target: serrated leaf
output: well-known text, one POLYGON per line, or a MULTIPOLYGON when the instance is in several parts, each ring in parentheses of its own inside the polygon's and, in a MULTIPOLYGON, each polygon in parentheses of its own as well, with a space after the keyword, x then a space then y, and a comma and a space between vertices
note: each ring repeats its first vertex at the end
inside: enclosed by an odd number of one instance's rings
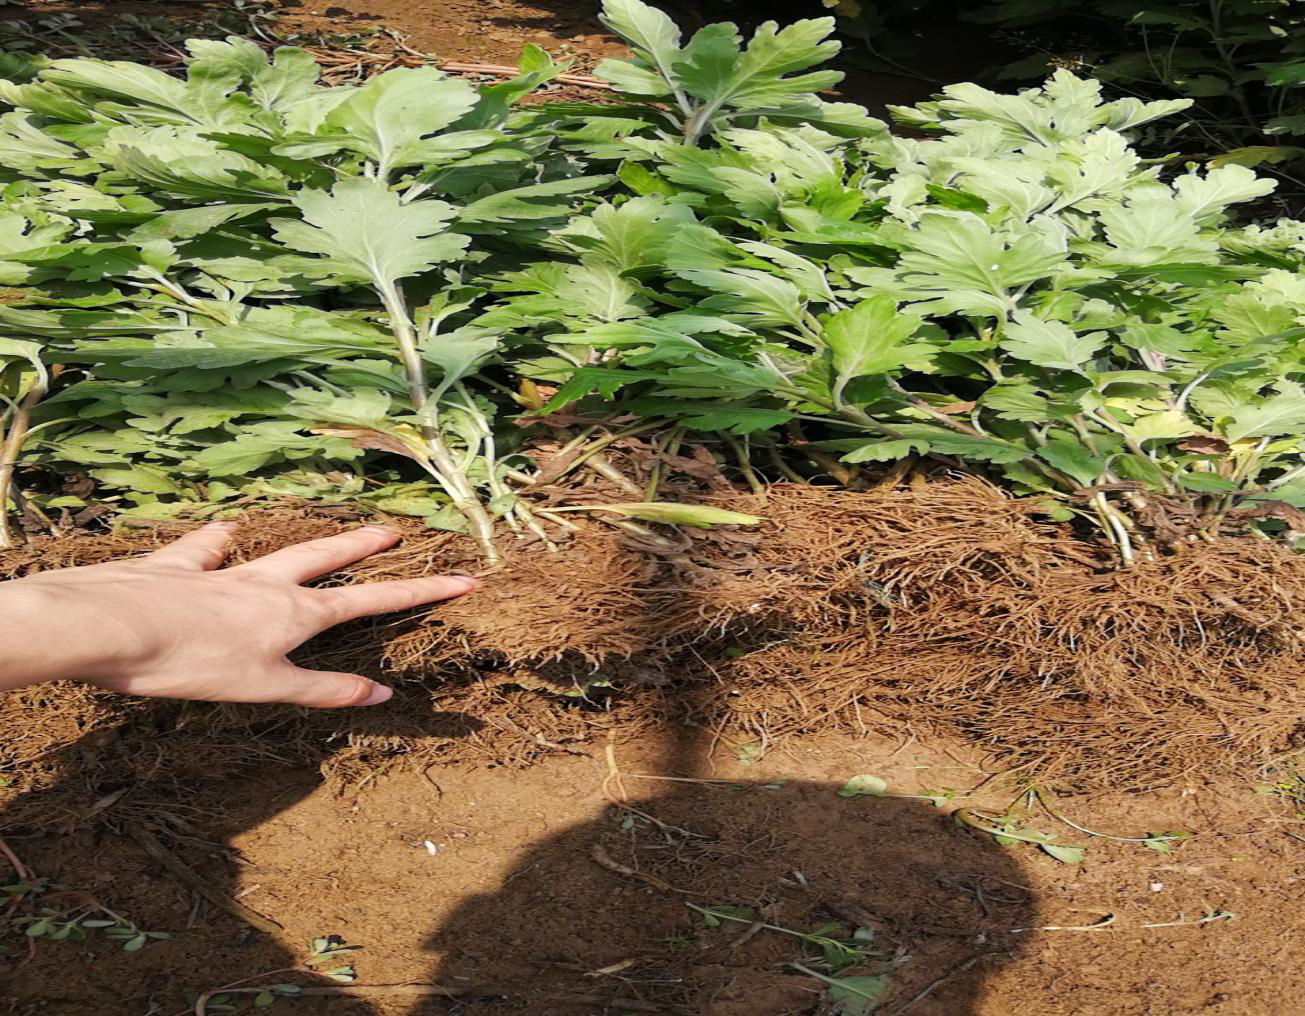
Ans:
POLYGON ((478 97, 473 87, 464 80, 450 77, 433 67, 396 68, 372 78, 337 105, 325 116, 320 134, 341 134, 349 146, 375 162, 379 178, 385 181, 392 170, 422 162, 420 140, 454 123, 474 107, 478 97))
POLYGON ((833 387, 836 403, 849 380, 856 377, 887 373, 901 369, 908 363, 923 358, 934 352, 934 348, 928 344, 907 342, 923 322, 919 315, 898 310, 897 301, 885 294, 862 301, 853 307, 833 315, 823 322, 822 334, 829 349, 836 374, 836 380, 833 387))
POLYGON ((322 274, 357 282, 370 282, 384 289, 401 279, 417 275, 458 256, 469 242, 467 237, 445 230, 456 211, 443 201, 421 200, 405 203, 378 180, 356 177, 340 180, 330 192, 309 190, 297 192, 293 200, 305 220, 275 219, 272 224, 277 239, 296 250, 321 256, 314 264, 322 274))
POLYGON ((1018 461, 1028 457, 1028 451, 1018 446, 996 439, 972 436, 929 424, 893 424, 893 436, 888 439, 868 442, 860 448, 843 456, 844 462, 885 461, 903 457, 908 454, 935 450, 941 453, 978 461, 998 463, 1018 461))
POLYGON ((422 359, 440 368, 442 377, 429 396, 433 404, 438 402, 451 387, 474 372, 498 346, 499 336, 490 332, 473 328, 462 328, 448 333, 432 335, 421 344, 422 359))
POLYGON ((839 51, 840 44, 827 38, 834 30, 834 18, 800 20, 780 29, 775 22, 763 22, 741 54, 731 25, 710 25, 698 32, 674 65, 675 76, 687 92, 704 101, 709 111, 722 107, 782 107, 839 83, 843 74, 834 71, 812 72, 791 77, 787 76, 829 60, 839 51))
POLYGON ((1305 392, 1292 386, 1256 404, 1239 406, 1232 414, 1231 422, 1225 427, 1224 432, 1229 441, 1237 441, 1250 437, 1266 437, 1298 432, 1305 427, 1305 392))
POLYGON ((1042 320, 1029 311, 1019 310, 1014 313, 1013 319, 1007 326, 1000 346, 1012 355, 1040 367, 1080 371, 1105 344, 1107 336, 1100 331, 1078 336, 1067 326, 1057 321, 1042 320))
POLYGON ((617 177, 610 175, 596 175, 569 178, 500 191, 472 201, 457 211, 458 223, 477 224, 560 218, 565 217, 571 210, 570 196, 579 193, 595 193, 615 181, 617 177))
POLYGON ((193 64, 208 65, 218 72, 238 75, 248 83, 250 97, 262 108, 272 111, 287 110, 317 92, 318 64, 307 51, 289 47, 277 47, 269 61, 267 53, 255 43, 247 39, 230 38, 224 41, 200 39, 187 40, 187 48, 195 57, 193 64))
POLYGON ((664 12, 638 0, 604 0, 599 20, 633 46, 641 63, 632 65, 625 61, 605 60, 599 66, 598 75, 632 93, 653 96, 670 94, 671 65, 679 50, 680 30, 673 20, 664 12))
POLYGON ((802 322, 805 302, 796 286, 790 282, 764 271, 742 268, 717 270, 681 269, 674 274, 715 294, 700 303, 700 308, 737 314, 763 324, 795 326, 802 322))
POLYGON ((1096 483, 1106 468, 1106 461, 1093 453, 1084 445, 1068 439, 1053 439, 1037 449, 1036 456, 1067 475, 1081 487, 1087 487, 1096 483))
POLYGON ((1130 424, 1125 427, 1130 436, 1139 443, 1149 440, 1168 440, 1191 435, 1198 432, 1198 428, 1186 413, 1177 409, 1171 409, 1139 416, 1130 424))
POLYGON ((1032 234, 1013 244, 996 234, 982 218, 967 212, 944 213, 934 212, 923 215, 915 229, 901 233, 900 242, 904 248, 897 272, 904 285, 920 290, 920 296, 936 299, 947 309, 991 315, 1004 315, 1010 308, 1009 291, 1054 274, 1066 260, 1068 254, 1054 249, 1032 234))
POLYGON ((1180 209, 1198 220, 1221 211, 1231 204, 1253 200, 1271 194, 1278 184, 1275 179, 1259 177, 1243 164, 1225 164, 1212 169, 1203 177, 1193 174, 1178 177, 1174 182, 1180 209))

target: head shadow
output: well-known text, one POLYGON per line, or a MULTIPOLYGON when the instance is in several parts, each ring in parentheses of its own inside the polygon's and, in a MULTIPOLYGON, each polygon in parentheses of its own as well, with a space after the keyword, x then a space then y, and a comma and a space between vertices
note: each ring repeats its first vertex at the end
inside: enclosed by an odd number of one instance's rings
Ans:
MULTIPOLYGON (((552 1014, 661 1012, 697 1016, 780 1016, 893 1013, 909 1009, 914 1016, 972 1016, 985 979, 1016 956, 1024 938, 1013 930, 1034 925, 1037 902, 1012 854, 967 832, 927 801, 902 797, 841 797, 840 782, 784 777, 784 752, 777 752, 767 775, 740 780, 736 764, 713 765, 715 685, 701 683, 678 690, 677 707, 693 720, 669 723, 648 744, 620 748, 632 758, 614 769, 616 753, 607 754, 608 775, 594 817, 526 846, 495 892, 469 898, 435 929, 425 944, 438 957, 430 980, 451 993, 415 1001, 410 1015, 498 1013, 503 1005, 552 1014)), ((855 765, 859 751, 843 739, 827 755, 835 766, 855 765)))

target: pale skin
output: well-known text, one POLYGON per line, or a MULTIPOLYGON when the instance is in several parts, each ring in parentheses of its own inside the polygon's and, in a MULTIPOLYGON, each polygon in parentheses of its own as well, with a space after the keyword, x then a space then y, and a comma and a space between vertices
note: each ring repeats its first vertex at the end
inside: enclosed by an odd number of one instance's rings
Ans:
POLYGON ((145 557, 49 572, 0 583, 0 691, 51 680, 77 680, 129 695, 235 702, 278 702, 323 708, 376 705, 392 697, 390 689, 359 675, 308 670, 291 664, 286 654, 324 629, 354 618, 402 610, 464 595, 480 584, 470 577, 436 576, 326 588, 305 588, 304 583, 395 545, 401 536, 385 527, 367 527, 286 548, 237 566, 221 568, 237 524, 216 523, 197 529, 145 557))

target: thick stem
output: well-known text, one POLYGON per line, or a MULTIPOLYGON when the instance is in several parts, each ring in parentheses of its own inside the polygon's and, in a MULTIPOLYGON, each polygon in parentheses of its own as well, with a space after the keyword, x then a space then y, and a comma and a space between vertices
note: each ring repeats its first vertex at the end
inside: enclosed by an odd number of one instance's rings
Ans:
POLYGON ((1100 513, 1107 526, 1108 531, 1112 530, 1123 566, 1127 568, 1133 566, 1135 558, 1133 551, 1132 542, 1127 529, 1120 520, 1119 514, 1109 503, 1102 492, 1098 492, 1094 499, 1100 513))
POLYGON ((8 501, 12 499, 15 490, 14 475, 22 447, 29 431, 31 412, 48 391, 48 383, 38 379, 18 403, 0 446, 0 550, 12 549, 15 545, 9 521, 8 501))
MULTIPOLYGON (((589 443, 587 448, 566 466, 554 479, 556 480, 593 460, 605 448, 617 441, 663 425, 664 421, 657 418, 606 435, 589 443)), ((594 470, 610 479, 628 492, 636 495, 641 493, 641 489, 608 464, 604 462, 605 470, 602 466, 594 470)), ((566 447, 572 449, 574 441, 566 447)))
POLYGON ((457 509, 467 520, 473 537, 480 546, 489 565, 497 565, 501 559, 494 542, 493 521, 443 439, 438 424, 437 407, 430 405, 429 391, 414 329, 400 288, 395 282, 378 288, 398 347, 410 403, 418 416, 420 428, 434 473, 457 509))
POLYGON ((625 493, 638 497, 642 492, 640 487, 623 474, 608 460, 604 454, 600 451, 587 458, 584 463, 585 468, 603 477, 614 484, 625 493))

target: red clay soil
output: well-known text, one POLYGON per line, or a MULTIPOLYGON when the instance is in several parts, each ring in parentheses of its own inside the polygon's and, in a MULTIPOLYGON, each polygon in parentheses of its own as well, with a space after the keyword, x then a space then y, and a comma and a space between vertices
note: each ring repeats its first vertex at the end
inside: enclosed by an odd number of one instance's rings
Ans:
POLYGON ((301 974, 256 975, 295 963, 312 937, 333 933, 363 949, 355 957, 361 988, 278 1001, 271 1011, 347 1016, 666 1013, 687 1016, 833 1016, 821 984, 793 968, 819 952, 791 936, 738 923, 710 928, 688 905, 748 905, 769 924, 805 932, 827 925, 844 938, 858 925, 874 928, 873 959, 850 973, 889 973, 881 1016, 1188 1016, 1295 1016, 1305 987, 1297 936, 1305 918, 1305 857, 1275 800, 1255 795, 1249 781, 1061 803, 1076 823, 1124 837, 1181 828, 1194 834, 1168 853, 1076 833, 1043 816, 1035 825, 1089 848, 1081 865, 1063 865, 1025 843, 1002 848, 948 820, 957 804, 1003 809, 1009 798, 985 788, 941 807, 905 798, 839 797, 835 790, 856 773, 878 773, 895 793, 970 789, 985 779, 963 745, 830 736, 806 738, 757 758, 755 746, 722 744, 708 757, 709 732, 685 727, 619 750, 620 784, 613 783, 601 746, 556 750, 527 770, 462 766, 375 772, 365 786, 335 794, 311 770, 265 762, 255 776, 203 785, 153 818, 176 855, 222 899, 234 897, 283 927, 264 935, 219 910, 145 851, 114 799, 80 833, 12 838, 11 845, 40 873, 91 893, 144 928, 171 931, 173 938, 129 954, 103 942, 41 943, 35 960, 7 980, 0 1011, 12 1016, 168 1016, 188 1012, 198 992, 243 978, 325 985, 301 974), (613 806, 623 787, 642 816, 613 806), (719 783, 654 781, 643 774, 726 781, 719 783))

